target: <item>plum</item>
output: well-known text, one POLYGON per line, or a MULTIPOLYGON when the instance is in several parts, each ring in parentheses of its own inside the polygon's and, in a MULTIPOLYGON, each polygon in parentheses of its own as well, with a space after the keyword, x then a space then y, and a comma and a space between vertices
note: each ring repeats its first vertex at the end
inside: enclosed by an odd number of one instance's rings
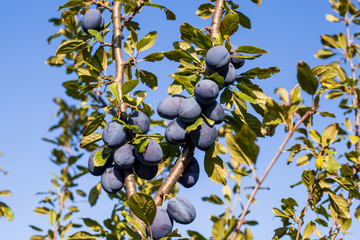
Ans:
MULTIPOLYGON (((167 210, 165 206, 158 206, 156 210, 156 214, 153 222, 151 226, 152 236, 153 239, 159 239, 165 237, 172 232, 173 225, 173 221, 167 212, 167 210)), ((150 232, 148 226, 147 229, 147 233, 150 237, 150 232)))
POLYGON ((211 80, 205 79, 200 81, 195 85, 194 92, 195 97, 201 104, 206 105, 208 105, 212 103, 216 99, 219 94, 219 88, 216 82, 215 82, 211 80))
POLYGON ((157 175, 158 169, 158 165, 152 166, 148 166, 144 165, 139 161, 135 161, 134 165, 133 167, 135 172, 138 177, 142 179, 149 180, 153 179, 157 175))
POLYGON ((209 149, 215 143, 217 136, 217 130, 215 126, 209 126, 204 120, 201 125, 195 130, 190 132, 190 136, 193 143, 198 149, 205 151, 209 149))
POLYGON ((231 61, 229 51, 224 47, 219 45, 211 48, 208 51, 205 58, 207 67, 213 71, 218 72, 226 68, 227 66, 230 62, 231 61))
POLYGON ((132 166, 133 166, 135 159, 135 148, 133 145, 129 144, 124 144, 124 145, 117 149, 114 154, 114 162, 118 168, 119 167, 121 169, 126 169, 131 167, 132 166))
MULTIPOLYGON (((97 148, 93 151, 91 153, 88 160, 88 168, 90 173, 95 176, 99 176, 103 174, 107 167, 108 167, 112 164, 113 160, 113 156, 112 151, 110 157, 108 158, 103 166, 94 166, 94 157, 97 152, 101 150, 103 150, 107 148, 108 147, 104 145, 97 148)), ((105 154, 104 151, 103 154, 105 154)))
POLYGON ((224 110, 220 104, 216 101, 215 101, 211 104, 203 107, 203 112, 206 117, 216 122, 215 123, 215 124, 219 124, 223 122, 225 117, 224 110))
POLYGON ((239 52, 235 52, 237 49, 237 47, 233 45, 232 45, 230 53, 231 61, 231 62, 233 65, 235 69, 241 68, 244 64, 245 60, 244 58, 237 58, 237 56, 244 56, 239 52))
POLYGON ((127 139, 127 134, 125 129, 123 125, 119 123, 115 120, 111 121, 104 127, 102 135, 102 138, 104 142, 108 147, 113 148, 118 148, 124 144, 126 144, 125 143, 127 139))
POLYGON ((185 131, 187 126, 188 125, 181 120, 182 119, 176 118, 170 122, 166 128, 165 133, 165 137, 167 142, 174 145, 179 145, 185 143, 187 136, 186 132, 185 131))
POLYGON ((148 143, 148 144, 145 151, 146 152, 140 153, 137 151, 135 151, 135 155, 138 160, 143 164, 147 166, 154 166, 160 163, 163 157, 163 152, 161 147, 159 144, 159 143, 152 139, 147 139, 148 143))
POLYGON ((231 62, 226 69, 220 72, 219 71, 219 75, 223 77, 224 79, 224 85, 226 86, 230 85, 235 81, 236 77, 236 71, 234 66, 231 62))
POLYGON ((102 187, 107 193, 112 194, 113 194, 121 190, 124 185, 125 177, 123 171, 114 165, 110 166, 110 168, 109 166, 101 176, 101 183, 102 187))
POLYGON ((167 205, 167 211, 170 217, 176 222, 183 224, 188 224, 192 222, 195 218, 196 216, 196 212, 195 208, 191 203, 189 200, 184 197, 177 195, 179 196, 173 197, 175 198, 170 199, 167 205))
POLYGON ((183 122, 187 123, 191 123, 195 121, 200 117, 202 110, 202 108, 200 104, 195 98, 191 97, 182 100, 178 110, 178 116, 183 122))
POLYGON ((171 120, 178 116, 178 109, 181 102, 185 97, 181 95, 175 94, 173 95, 171 95, 163 99, 159 104, 157 108, 157 111, 160 117, 171 120))
POLYGON ((104 19, 101 13, 96 9, 91 9, 84 14, 82 21, 82 28, 85 33, 88 33, 88 30, 91 29, 95 30, 100 31, 104 28, 104 19))
MULTIPOLYGON (((133 125, 140 127, 142 134, 145 134, 150 128, 150 121, 146 114, 140 111, 135 111, 131 113, 128 119, 128 124, 133 125)), ((132 133, 135 134, 138 132, 136 130, 132 130, 132 133)))
POLYGON ((179 183, 186 188, 190 188, 195 185, 199 178, 199 176, 200 170, 198 161, 193 157, 190 161, 186 168, 184 170, 182 175, 178 180, 179 183))

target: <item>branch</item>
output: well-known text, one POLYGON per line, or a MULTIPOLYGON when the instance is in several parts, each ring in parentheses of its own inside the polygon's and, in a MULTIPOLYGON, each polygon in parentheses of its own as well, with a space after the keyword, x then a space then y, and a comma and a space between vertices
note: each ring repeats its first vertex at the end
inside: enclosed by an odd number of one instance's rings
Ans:
POLYGON ((106 8, 107 9, 112 12, 113 10, 113 8, 108 6, 109 5, 103 4, 103 3, 99 1, 93 0, 92 3, 100 7, 106 8))
POLYGON ((283 150, 285 146, 292 136, 297 128, 299 127, 301 123, 305 121, 305 120, 316 112, 317 111, 313 109, 308 111, 307 111, 304 116, 300 119, 294 127, 290 129, 286 137, 275 156, 267 168, 264 174, 259 181, 255 187, 247 203, 247 204, 242 213, 235 230, 235 233, 232 235, 231 240, 235 240, 240 231, 241 226, 244 222, 245 215, 246 215, 251 205, 258 190, 273 166, 283 151, 283 150))
POLYGON ((192 158, 194 153, 195 147, 191 142, 187 142, 180 156, 173 167, 170 173, 165 179, 161 186, 157 192, 154 197, 155 204, 160 207, 163 203, 163 198, 164 196, 169 194, 182 174, 184 170, 192 158))
POLYGON ((223 8, 224 4, 223 5, 223 0, 217 0, 214 12, 210 29, 210 38, 215 38, 217 34, 218 34, 220 30, 220 26, 223 12, 223 8))

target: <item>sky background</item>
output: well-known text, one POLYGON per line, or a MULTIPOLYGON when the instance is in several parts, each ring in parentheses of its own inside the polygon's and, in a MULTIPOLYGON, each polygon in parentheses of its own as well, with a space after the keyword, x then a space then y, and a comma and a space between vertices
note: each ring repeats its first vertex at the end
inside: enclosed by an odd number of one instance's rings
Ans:
MULTIPOLYGON (((0 218, 0 240, 28 239, 36 232, 29 228, 29 224, 47 229, 49 225, 46 215, 37 215, 33 210, 41 199, 36 193, 52 189, 50 182, 51 173, 58 173, 58 168, 48 160, 53 146, 41 140, 42 137, 51 138, 56 136, 47 129, 58 121, 54 114, 58 110, 52 99, 56 97, 66 98, 70 102, 74 102, 65 96, 61 83, 74 77, 65 74, 65 68, 51 67, 45 64, 46 59, 55 53, 60 40, 55 40, 49 46, 45 39, 59 30, 47 20, 59 16, 58 5, 62 5, 66 1, 29 1, 19 0, 0 8, 0 19, 3 24, 0 40, 0 66, 2 82, 0 89, 0 104, 2 115, 0 119, 0 152, 5 153, 0 159, 0 165, 9 172, 7 176, 0 176, 0 190, 9 189, 14 195, 10 198, 0 196, 0 201, 7 202, 14 212, 16 218, 10 223, 5 218, 0 218)), ((296 83, 296 65, 301 59, 313 67, 327 62, 315 58, 314 54, 321 48, 320 38, 321 34, 333 34, 345 30, 343 25, 327 22, 324 15, 332 12, 329 2, 325 0, 304 0, 300 1, 278 0, 264 0, 260 7, 247 0, 235 0, 240 6, 239 10, 250 18, 252 23, 252 30, 241 28, 230 40, 235 45, 254 45, 270 52, 255 61, 248 61, 237 73, 244 72, 256 66, 264 68, 274 66, 281 68, 279 73, 268 79, 253 81, 261 86, 266 94, 272 96, 276 87, 285 87, 289 92, 296 83)), ((256 239, 271 239, 274 229, 282 226, 281 222, 273 217, 272 207, 280 207, 282 198, 292 196, 297 200, 301 208, 305 205, 307 193, 303 186, 291 190, 290 185, 300 180, 302 171, 313 166, 298 167, 294 164, 286 166, 286 155, 282 155, 265 181, 263 187, 271 187, 271 191, 260 191, 257 196, 257 204, 252 205, 248 219, 260 221, 258 226, 250 227, 256 239)), ((158 31, 158 38, 153 48, 144 52, 142 58, 151 52, 173 50, 172 42, 180 40, 179 26, 186 21, 199 28, 209 26, 210 22, 195 15, 196 8, 206 0, 158 1, 153 2, 162 4, 174 11, 177 17, 177 21, 166 21, 163 13, 157 9, 146 9, 134 19, 139 22, 142 29, 139 33, 139 38, 154 30, 158 31)), ((193 223, 187 226, 175 225, 184 236, 187 228, 198 231, 207 237, 211 236, 211 223, 208 217, 221 212, 222 208, 202 201, 201 197, 216 193, 220 196, 222 186, 209 180, 203 168, 203 153, 197 149, 195 156, 202 167, 199 182, 191 189, 180 188, 180 194, 190 199, 197 209, 197 217, 193 223)), ((155 91, 149 90, 147 100, 155 108, 161 99, 167 96, 167 87, 173 80, 167 76, 176 71, 177 64, 166 60, 150 64, 141 63, 140 67, 157 74, 160 87, 155 91)), ((262 174, 276 152, 284 136, 284 129, 278 128, 276 136, 259 140, 260 152, 257 164, 258 175, 262 174)), ((80 214, 74 214, 75 222, 81 222, 80 217, 88 217, 100 220, 109 216, 114 203, 103 193, 96 206, 91 208, 87 202, 76 203, 82 208, 80 214)), ((86 192, 100 180, 88 174, 79 183, 86 192)), ((358 239, 360 235, 360 224, 355 220, 349 231, 356 234, 345 239, 358 239)), ((323 129, 334 121, 317 118, 314 123, 323 129)), ((326 102, 323 109, 331 112, 335 111, 333 103, 326 102)), ((80 163, 86 166, 88 154, 85 154, 80 163)), ((163 133, 165 129, 154 129, 153 132, 163 133)), ((105 14, 106 23, 110 20, 110 14, 105 14)), ((241 211, 238 205, 237 215, 241 211)))

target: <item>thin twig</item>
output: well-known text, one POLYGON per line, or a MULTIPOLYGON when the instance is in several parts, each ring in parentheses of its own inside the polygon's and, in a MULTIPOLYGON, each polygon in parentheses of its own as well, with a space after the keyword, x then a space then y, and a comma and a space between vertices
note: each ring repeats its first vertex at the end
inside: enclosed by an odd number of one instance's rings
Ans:
POLYGON ((283 151, 283 150, 285 146, 292 136, 297 128, 301 125, 300 124, 304 122, 305 120, 316 112, 317 111, 313 109, 308 111, 307 111, 294 127, 290 129, 286 137, 275 156, 267 168, 264 174, 259 181, 255 187, 242 213, 235 230, 235 233, 232 235, 231 240, 235 240, 240 231, 241 226, 244 222, 245 215, 246 215, 253 201, 258 190, 273 166, 283 151))
POLYGON ((108 9, 109 11, 113 11, 113 8, 99 1, 93 0, 92 3, 100 7, 108 9))

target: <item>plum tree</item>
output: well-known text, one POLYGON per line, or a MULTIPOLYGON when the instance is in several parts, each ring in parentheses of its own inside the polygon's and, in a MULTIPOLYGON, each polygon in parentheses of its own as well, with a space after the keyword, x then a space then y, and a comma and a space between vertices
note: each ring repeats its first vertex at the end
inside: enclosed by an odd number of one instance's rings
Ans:
MULTIPOLYGON (((111 151, 110 153, 110 157, 108 157, 104 165, 100 166, 95 166, 94 161, 95 154, 101 150, 103 150, 107 148, 108 147, 104 145, 102 146, 101 146, 92 151, 89 157, 88 162, 88 168, 90 173, 95 176, 99 176, 103 174, 107 167, 108 167, 112 164, 113 160, 113 155, 111 151)), ((103 155, 106 155, 104 154, 106 153, 102 152, 103 155)))
POLYGON ((118 168, 119 167, 121 169, 125 169, 129 168, 134 165, 135 159, 135 147, 131 144, 124 144, 114 152, 114 162, 118 168))
POLYGON ((201 114, 202 110, 202 108, 198 101, 195 98, 191 97, 182 100, 178 110, 178 116, 183 122, 190 123, 196 121, 196 119, 198 119, 201 114))
POLYGON ((181 120, 181 119, 177 117, 170 122, 166 128, 165 133, 165 137, 167 142, 174 145, 179 145, 185 143, 186 139, 187 139, 186 128, 188 125, 181 120))
POLYGON ((82 20, 82 28, 85 33, 88 33, 88 30, 92 29, 93 30, 101 31, 104 27, 104 18, 100 12, 96 9, 91 9, 85 13, 82 20))
POLYGON ((182 196, 178 195, 171 199, 170 199, 167 205, 167 211, 170 217, 176 222, 183 224, 188 224, 192 222, 195 218, 196 216, 196 212, 195 208, 191 202, 189 200, 182 196))
MULTIPOLYGON (((169 215, 165 206, 158 206, 156 209, 156 214, 151 226, 152 236, 153 239, 159 239, 165 237, 172 232, 173 225, 173 221, 169 215)), ((147 226, 147 234, 150 235, 150 232, 147 226)))
POLYGON ((161 101, 160 102, 157 107, 157 111, 160 117, 171 120, 178 116, 178 109, 181 102, 181 101, 186 98, 184 96, 177 94, 173 94, 175 95, 171 95, 165 98, 161 101))
POLYGON ((236 70, 233 64, 231 63, 229 63, 228 67, 223 70, 220 73, 219 71, 219 75, 223 77, 224 79, 224 85, 227 86, 231 85, 235 80, 236 78, 236 70))
POLYGON ((214 101, 214 102, 210 104, 203 107, 203 114, 208 118, 216 122, 215 123, 215 124, 219 124, 223 122, 225 117, 224 109, 222 107, 217 101, 214 101))
POLYGON ((140 153, 137 151, 135 151, 135 155, 138 160, 143 164, 149 166, 154 166, 160 163, 163 157, 163 152, 161 147, 159 144, 159 143, 152 139, 147 139, 148 143, 146 147, 145 152, 141 153, 140 153))
POLYGON ((113 166, 108 167, 105 171, 101 176, 101 184, 103 189, 108 193, 113 194, 119 191, 123 188, 124 184, 124 180, 125 178, 122 170, 115 166, 115 165, 111 165, 113 166))
POLYGON ((213 71, 218 72, 225 69, 231 61, 229 51, 224 47, 220 45, 218 45, 209 49, 207 53, 205 58, 207 67, 213 71))
POLYGON ((158 165, 152 166, 148 166, 141 163, 140 161, 136 160, 133 166, 135 172, 138 177, 145 180, 149 180, 154 179, 158 172, 158 165))
POLYGON ((194 186, 197 182, 199 178, 200 169, 199 164, 196 158, 194 157, 193 156, 191 160, 184 170, 182 175, 178 180, 179 183, 186 188, 190 188, 194 186))
POLYGON ((201 125, 195 130, 190 132, 190 136, 193 143, 198 149, 205 151, 209 149, 215 142, 217 137, 217 130, 215 126, 209 126, 204 120, 201 125))
POLYGON ((244 64, 245 63, 245 59, 243 58, 237 58, 240 56, 244 56, 239 52, 234 52, 238 49, 237 48, 235 45, 231 45, 230 58, 231 56, 231 62, 233 65, 235 69, 237 69, 241 68, 244 64))
POLYGON ((103 128, 102 138, 104 142, 108 147, 113 148, 117 148, 123 145, 126 141, 127 135, 126 130, 123 125, 119 123, 115 120, 108 122, 104 129, 103 128))
MULTIPOLYGON (((143 112, 139 111, 133 111, 130 115, 128 119, 128 124, 133 125, 140 127, 142 134, 143 134, 147 133, 150 128, 150 121, 148 117, 143 112)), ((132 133, 135 134, 138 132, 136 130, 132 130, 132 133)))
POLYGON ((194 92, 195 97, 201 104, 206 105, 211 104, 217 98, 219 94, 219 88, 216 82, 215 82, 211 80, 205 79, 200 81, 195 85, 194 92))

